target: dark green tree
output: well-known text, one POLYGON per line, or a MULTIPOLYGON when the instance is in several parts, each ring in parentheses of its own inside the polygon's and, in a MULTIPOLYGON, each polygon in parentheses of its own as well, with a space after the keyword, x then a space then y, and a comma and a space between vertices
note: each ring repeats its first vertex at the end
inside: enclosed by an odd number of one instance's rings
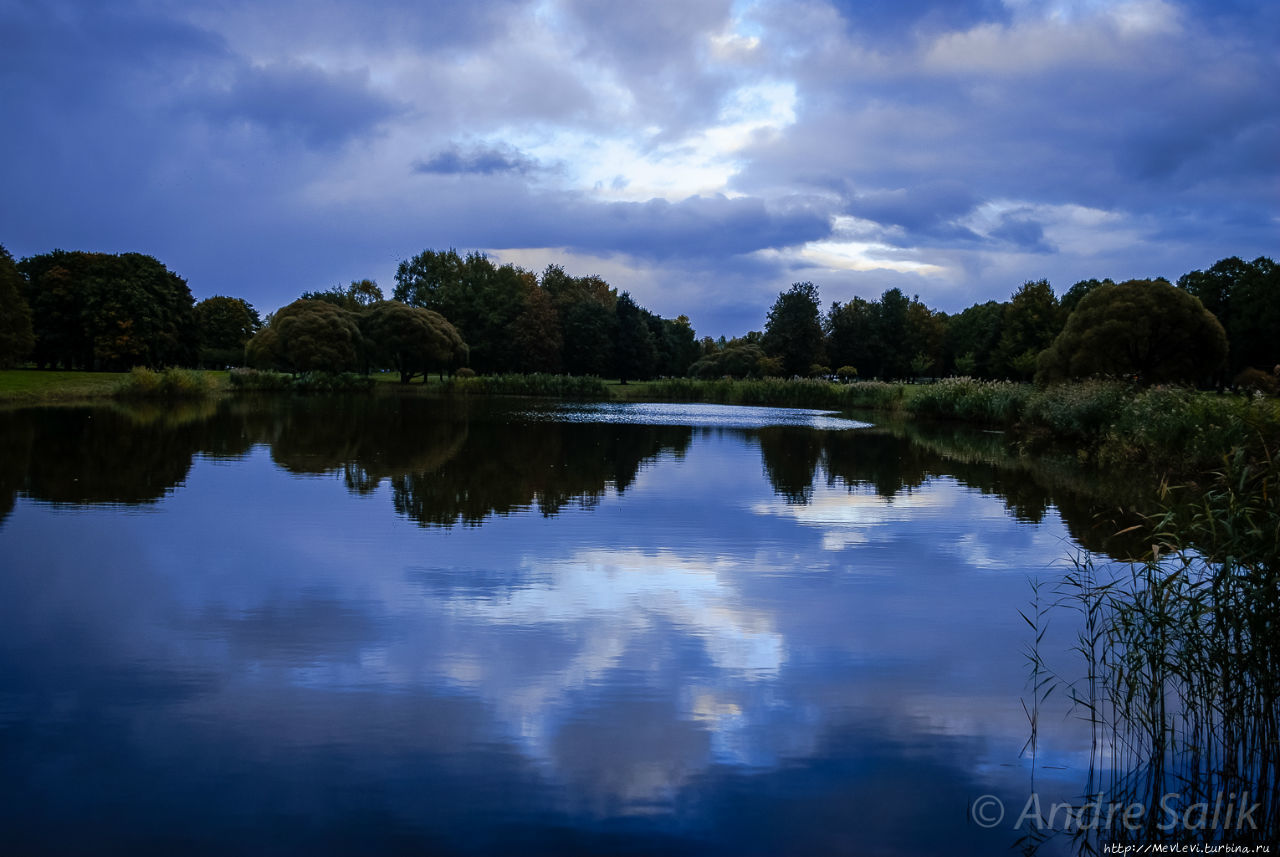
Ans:
POLYGON ((1215 315, 1226 331, 1230 345, 1229 363, 1224 367, 1226 375, 1232 378, 1244 369, 1250 367, 1270 372, 1280 361, 1280 267, 1268 257, 1260 257, 1251 262, 1232 257, 1221 260, 1205 271, 1194 271, 1181 277, 1177 283, 1180 288, 1197 297, 1207 309, 1215 315))
POLYGON ((199 360, 201 365, 207 368, 221 368, 231 365, 238 365, 244 361, 245 346, 261 327, 262 323, 257 311, 244 299, 221 296, 214 296, 201 301, 194 306, 194 315, 199 347, 199 360))
POLYGON ((441 315, 433 311, 407 305, 397 301, 385 301, 373 305, 358 318, 367 354, 373 365, 392 367, 399 373, 400 381, 407 384, 415 377, 435 371, 456 369, 465 362, 466 347, 456 329, 441 315))
POLYGON ((23 293, 24 280, 9 252, 0 244, 0 368, 9 367, 21 361, 31 353, 35 344, 31 312, 23 293))
POLYGON ((375 281, 368 279, 352 281, 347 287, 335 286, 323 291, 309 291, 301 293, 301 299, 326 301, 353 312, 358 312, 384 300, 382 290, 375 281))
POLYGON ((1095 287, 1080 301, 1061 333, 1038 360, 1037 383, 1095 376, 1133 377, 1145 384, 1169 382, 1194 382, 1206 379, 1218 371, 1227 357, 1227 338, 1222 326, 1197 298, 1163 280, 1135 280, 1095 287))
POLYGON ((859 297, 855 297, 847 303, 833 302, 824 322, 824 330, 826 337, 826 352, 831 364, 837 367, 855 367, 861 375, 870 377, 876 375, 873 354, 874 346, 875 304, 859 297))
POLYGON ((822 361, 823 338, 818 287, 811 282, 798 282, 779 295, 768 314, 762 345, 766 354, 781 360, 783 371, 788 375, 808 376, 811 366, 822 361))
POLYGON ((641 309, 626 291, 619 295, 615 308, 616 324, 616 338, 613 351, 615 373, 623 384, 633 379, 645 379, 653 377, 657 363, 657 354, 655 350, 653 336, 641 309))
POLYGON ((1064 321, 1087 294, 1098 286, 1115 283, 1108 278, 1103 280, 1093 279, 1078 281, 1063 295, 1060 301, 1060 306, 1064 321))
POLYGON ((683 314, 674 319, 662 319, 662 339, 665 344, 661 354, 659 369, 660 374, 671 377, 684 377, 694 362, 700 358, 702 351, 688 317, 683 314))
POLYGON ((885 291, 876 306, 875 321, 872 339, 873 375, 892 379, 908 377, 911 373, 911 362, 916 354, 910 350, 909 315, 911 302, 901 290, 895 287, 885 291))
POLYGON ((1063 321, 1061 309, 1048 281, 1042 280, 1025 282, 1014 294, 1005 309, 1000 342, 997 349, 996 370, 1009 377, 1028 380, 1035 374, 1039 354, 1050 345, 1062 329, 1063 321))
POLYGON ((276 312, 268 325, 252 338, 246 348, 246 358, 251 365, 295 373, 311 371, 338 372, 351 371, 361 367, 364 343, 356 315, 328 301, 299 299, 276 312))
POLYGON ((115 254, 57 251, 23 259, 18 268, 25 276, 28 303, 32 310, 36 345, 34 354, 37 364, 89 369, 125 369, 134 366, 195 365, 198 353, 192 297, 185 281, 151 256, 135 253, 115 254))
POLYGON ((525 292, 522 309, 511 325, 510 333, 511 343, 516 355, 517 371, 532 372, 559 373, 562 369, 563 335, 561 321, 550 293, 531 277, 525 280, 525 292))
POLYGON ((957 374, 977 377, 990 378, 995 376, 996 370, 997 351, 1001 338, 1004 314, 1007 304, 994 301, 988 301, 981 304, 975 304, 948 319, 945 346, 945 350, 951 366, 957 374))

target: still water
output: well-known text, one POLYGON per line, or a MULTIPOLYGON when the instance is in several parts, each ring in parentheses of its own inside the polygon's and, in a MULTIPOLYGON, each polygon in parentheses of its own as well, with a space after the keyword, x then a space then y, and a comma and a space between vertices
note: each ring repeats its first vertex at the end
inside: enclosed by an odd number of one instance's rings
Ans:
MULTIPOLYGON (((709 406, 493 404, 388 397, 368 400, 225 401, 175 409, 55 408, 0 412, 0 851, 35 854, 1004 854, 1024 832, 1013 824, 1029 795, 1078 795, 1089 739, 1060 713, 1042 723, 1035 754, 1028 748, 1028 581, 1055 578, 1088 533, 1088 505, 1058 483, 1002 463, 999 435, 924 437, 818 412, 709 406), (974 822, 973 803, 991 795, 1008 814, 990 829, 974 822)), ((1065 629, 1043 644, 1069 648, 1065 629)))

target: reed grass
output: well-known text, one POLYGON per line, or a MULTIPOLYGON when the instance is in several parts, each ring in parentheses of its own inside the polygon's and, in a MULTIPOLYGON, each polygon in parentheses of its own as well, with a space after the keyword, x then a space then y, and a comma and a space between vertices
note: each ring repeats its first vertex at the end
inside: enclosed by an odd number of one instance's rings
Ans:
POLYGON ((440 387, 446 393, 460 395, 503 395, 555 397, 573 400, 597 400, 610 398, 609 390, 604 381, 594 376, 578 376, 543 374, 512 374, 466 377, 456 376, 445 381, 440 387))
MULTIPOLYGON (((1110 805, 1143 805, 1142 825, 1131 827, 1121 823, 1071 831, 1080 853, 1100 853, 1108 844, 1181 843, 1275 844, 1280 838, 1280 557, 1280 471, 1272 444, 1260 458, 1238 448, 1212 476, 1211 485, 1189 502, 1168 501, 1167 510, 1151 524, 1152 555, 1113 577, 1099 572, 1088 558, 1079 558, 1059 589, 1060 599, 1083 617, 1075 650, 1086 666, 1083 678, 1066 683, 1074 706, 1090 723, 1094 736, 1089 779, 1083 793, 1110 805), (1240 810, 1257 805, 1246 824, 1169 825, 1169 818, 1194 818, 1194 805, 1218 806, 1233 795, 1240 810)), ((1037 693, 1045 686, 1044 662, 1036 651, 1030 666, 1037 693)))
POLYGON ((114 387, 113 396, 120 398, 148 398, 181 399, 203 398, 217 392, 221 386, 216 377, 203 371, 168 367, 160 372, 143 367, 135 367, 114 387))
POLYGON ((377 382, 372 376, 353 373, 308 372, 296 375, 247 369, 233 369, 229 375, 230 387, 239 392, 287 392, 309 394, 370 392, 377 382))

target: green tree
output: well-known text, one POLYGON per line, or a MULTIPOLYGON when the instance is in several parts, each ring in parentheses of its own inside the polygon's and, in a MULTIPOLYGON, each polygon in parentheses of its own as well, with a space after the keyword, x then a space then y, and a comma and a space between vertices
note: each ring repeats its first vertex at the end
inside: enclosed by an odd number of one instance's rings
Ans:
POLYGON ((823 335, 820 312, 818 287, 811 282, 798 282, 779 295, 768 314, 762 344, 765 354, 781 359, 784 372, 789 375, 807 376, 811 366, 822 361, 823 335))
POLYGON ((1245 368, 1251 367, 1269 371, 1280 361, 1280 267, 1268 257, 1260 257, 1248 263, 1234 256, 1219 261, 1206 271, 1194 271, 1181 277, 1177 283, 1180 288, 1197 297, 1208 310, 1213 313, 1225 329, 1230 345, 1229 363, 1224 367, 1226 376, 1234 377, 1245 368))
POLYGON ((975 304, 948 319, 945 343, 945 350, 957 374, 988 378, 994 377, 996 370, 997 351, 1001 338, 1006 303, 988 301, 981 304, 975 304))
POLYGON ((28 303, 32 311, 36 345, 34 354, 37 364, 89 369, 122 369, 134 366, 194 365, 198 352, 192 297, 185 281, 152 257, 136 253, 114 254, 56 251, 23 259, 18 268, 25 276, 28 303))
POLYGON ((311 371, 341 372, 354 370, 361 367, 364 343, 356 314, 327 301, 299 299, 275 312, 269 324, 251 339, 246 348, 246 357, 251 365, 295 373, 311 371))
POLYGON ((826 353, 833 365, 857 367, 864 374, 875 375, 875 362, 872 353, 874 349, 875 304, 859 297, 855 297, 847 303, 833 302, 824 322, 824 332, 826 336, 826 353))
POLYGON ((397 301, 385 301, 373 305, 358 317, 368 356, 374 365, 389 366, 398 372, 402 383, 408 383, 415 377, 436 370, 452 370, 465 363, 467 348, 457 330, 441 315, 433 311, 407 305, 397 301))
POLYGON ((358 312, 384 300, 384 296, 381 289, 376 282, 370 279, 353 280, 347 287, 335 286, 323 291, 307 291, 302 293, 301 299, 326 301, 353 312, 358 312))
POLYGON ((1060 334, 1039 359, 1036 380, 1041 383, 1099 375, 1135 377, 1143 383, 1190 382, 1205 379, 1220 369, 1227 355, 1227 338, 1221 324, 1197 298, 1162 279, 1100 285, 1083 297, 1060 334))
POLYGON ((631 379, 645 379, 653 377, 657 361, 657 357, 652 334, 641 309, 631 297, 629 293, 625 291, 619 295, 615 308, 616 324, 616 338, 614 346, 614 362, 615 372, 624 385, 631 379))
POLYGON ((230 365, 237 365, 244 361, 245 346, 261 327, 262 323, 258 313, 248 302, 242 299, 223 296, 214 296, 198 302, 194 308, 195 325, 199 344, 199 360, 201 365, 207 368, 220 368, 230 365))
POLYGON ((909 317, 911 302, 899 288, 891 288, 884 292, 875 307, 872 341, 872 365, 874 375, 887 378, 904 378, 910 375, 910 363, 914 355, 910 350, 909 317))
POLYGON ((0 368, 11 366, 21 361, 33 350, 35 343, 31 312, 23 293, 24 280, 12 257, 4 247, 0 244, 0 368))
POLYGON ((525 292, 522 309, 513 321, 510 331, 511 343, 517 355, 517 371, 556 373, 562 371, 563 332, 560 318, 550 293, 531 276, 524 280, 525 292))
POLYGON ((1025 282, 1014 294, 1004 312, 1001 337, 997 350, 997 371, 1015 378, 1029 379, 1035 374, 1038 355, 1051 344, 1062 328, 1063 321, 1061 309, 1048 281, 1042 280, 1025 282))
POLYGON ((674 319, 661 319, 662 337, 665 346, 661 354, 661 360, 658 370, 661 374, 671 377, 684 377, 688 372, 690 367, 701 355, 702 351, 688 317, 683 314, 674 319))
POLYGON ((1087 294, 1094 289, 1102 285, 1115 284, 1109 278, 1103 280, 1091 279, 1076 282, 1061 298, 1060 305, 1064 321, 1087 294))

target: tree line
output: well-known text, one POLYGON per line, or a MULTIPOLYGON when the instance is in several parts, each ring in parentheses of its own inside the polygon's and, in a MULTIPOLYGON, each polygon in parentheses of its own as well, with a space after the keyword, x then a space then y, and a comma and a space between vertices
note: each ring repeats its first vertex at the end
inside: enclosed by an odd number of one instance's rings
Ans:
POLYGON ((1162 278, 1120 282, 1093 279, 1077 282, 1059 298, 1046 280, 1027 281, 1006 301, 977 303, 952 316, 935 310, 894 287, 872 301, 857 297, 846 303, 836 302, 823 314, 817 285, 798 282, 779 295, 768 314, 764 329, 728 340, 702 340, 703 356, 690 369, 698 377, 835 376, 895 380, 953 375, 1046 382, 1101 375, 1131 377, 1144 382, 1237 383, 1274 389, 1274 368, 1280 360, 1280 268, 1266 256, 1249 263, 1231 256, 1204 270, 1191 271, 1173 284, 1162 278))
POLYGON ((0 246, 0 366, 29 359, 41 368, 120 370, 136 366, 253 366, 291 372, 396 370, 404 381, 433 372, 541 372, 621 378, 831 376, 895 380, 952 375, 1048 381, 1093 375, 1127 375, 1147 381, 1266 382, 1280 356, 1280 268, 1266 256, 1247 262, 1233 256, 1177 280, 1080 280, 1059 297, 1046 280, 1027 281, 1005 301, 986 301, 949 316, 892 287, 877 298, 833 302, 824 314, 816 284, 798 282, 777 296, 762 329, 740 337, 698 340, 686 316, 663 319, 596 276, 573 276, 551 264, 540 275, 512 264, 497 265, 484 254, 426 250, 399 264, 390 301, 371 279, 308 293, 263 319, 247 300, 219 295, 195 303, 185 280, 148 255, 54 251, 16 261, 0 246))
POLYGON ((119 370, 133 367, 248 365, 290 372, 397 370, 404 382, 431 371, 540 372, 621 377, 622 381, 666 375, 683 376, 701 353, 688 318, 664 319, 596 276, 573 277, 554 264, 538 275, 512 264, 498 265, 482 254, 427 250, 399 264, 391 301, 371 279, 304 294, 264 319, 242 298, 217 296, 195 303, 185 281, 149 255, 54 251, 16 261, 0 246, 0 366, 29 359, 40 368, 119 370))

